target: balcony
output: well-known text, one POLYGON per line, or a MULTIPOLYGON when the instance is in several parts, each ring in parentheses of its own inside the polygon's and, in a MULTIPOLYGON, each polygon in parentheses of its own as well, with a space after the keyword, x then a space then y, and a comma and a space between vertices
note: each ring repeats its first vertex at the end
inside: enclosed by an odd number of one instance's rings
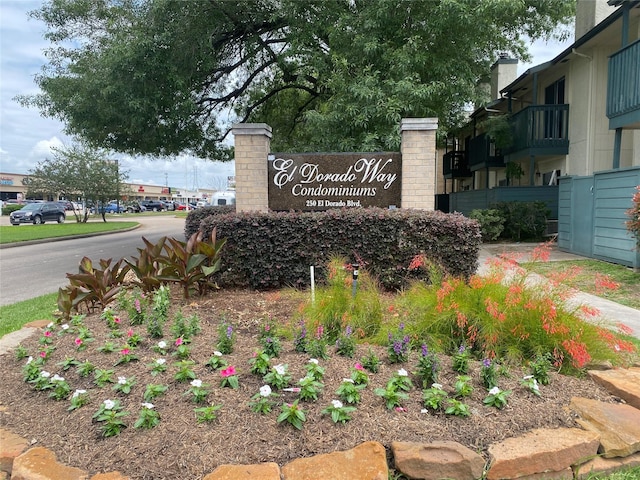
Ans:
POLYGON ((499 149, 496 149, 494 144, 485 133, 484 133, 470 140, 469 147, 469 166, 471 171, 475 171, 486 168, 504 168, 505 164, 504 157, 499 149))
POLYGON ((469 167, 467 152, 455 150, 450 152, 445 153, 443 157, 443 175, 445 179, 466 178, 472 177, 472 173, 469 167))
POLYGON ((513 144, 503 150, 506 161, 513 161, 531 156, 556 155, 567 155, 569 147, 568 131, 569 119, 569 105, 565 104, 558 105, 538 105, 528 107, 512 115, 510 120, 513 136, 513 144))
POLYGON ((609 129, 625 128, 640 129, 640 38, 618 51, 609 58, 606 114, 609 119, 609 129))

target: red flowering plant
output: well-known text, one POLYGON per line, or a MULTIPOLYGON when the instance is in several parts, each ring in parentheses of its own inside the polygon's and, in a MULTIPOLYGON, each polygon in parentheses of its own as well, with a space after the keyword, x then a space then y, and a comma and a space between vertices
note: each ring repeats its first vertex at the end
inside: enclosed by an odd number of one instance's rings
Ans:
MULTIPOLYGON (((440 282, 429 284, 418 282, 404 293, 401 306, 406 313, 404 320, 406 332, 416 344, 424 343, 455 354, 460 345, 466 345, 469 353, 479 360, 503 359, 528 362, 541 355, 549 355, 555 368, 568 372, 583 369, 591 362, 609 361, 615 364, 625 364, 636 351, 635 346, 624 339, 624 330, 615 325, 606 325, 595 317, 599 312, 583 305, 573 306, 566 301, 576 292, 564 284, 565 278, 552 278, 544 280, 521 267, 516 257, 492 259, 487 274, 473 276, 468 281, 444 276, 440 282)), ((531 255, 535 261, 543 261, 548 258, 550 245, 542 245, 531 255)), ((608 279, 598 277, 597 281, 601 288, 615 288, 608 279)))
POLYGON ((636 186, 636 191, 632 198, 632 207, 625 212, 630 219, 626 223, 627 230, 635 236, 637 248, 640 248, 640 185, 636 186))

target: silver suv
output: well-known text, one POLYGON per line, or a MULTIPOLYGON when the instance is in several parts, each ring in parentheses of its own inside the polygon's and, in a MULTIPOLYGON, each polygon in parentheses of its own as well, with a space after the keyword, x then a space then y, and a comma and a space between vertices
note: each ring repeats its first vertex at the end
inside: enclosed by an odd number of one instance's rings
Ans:
POLYGON ((47 221, 56 221, 59 223, 63 223, 66 218, 64 207, 56 202, 42 202, 38 203, 29 203, 19 210, 15 211, 10 214, 10 223, 13 225, 19 225, 23 223, 43 224, 47 221))

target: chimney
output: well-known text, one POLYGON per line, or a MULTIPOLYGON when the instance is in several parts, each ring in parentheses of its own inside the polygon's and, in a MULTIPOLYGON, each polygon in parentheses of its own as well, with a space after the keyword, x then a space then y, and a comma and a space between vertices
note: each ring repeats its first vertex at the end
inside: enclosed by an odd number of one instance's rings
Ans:
POLYGON ((577 0, 576 5, 575 36, 575 42, 612 13, 617 8, 614 6, 610 6, 606 0, 577 0))
POLYGON ((517 59, 509 58, 507 54, 503 53, 500 57, 491 67, 491 99, 494 100, 499 98, 499 92, 517 78, 517 69, 518 61, 517 59))

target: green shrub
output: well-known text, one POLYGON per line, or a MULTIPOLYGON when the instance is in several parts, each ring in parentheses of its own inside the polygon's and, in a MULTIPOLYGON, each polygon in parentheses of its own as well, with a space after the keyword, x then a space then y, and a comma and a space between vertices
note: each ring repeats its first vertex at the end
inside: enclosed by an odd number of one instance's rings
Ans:
POLYGON ((185 238, 188 239, 192 237, 192 235, 200 230, 200 225, 203 220, 211 216, 226 215, 235 213, 235 205, 228 205, 224 206, 210 206, 193 210, 188 213, 185 223, 185 238))
POLYGON ((469 218, 479 221, 483 241, 488 242, 497 240, 504 230, 505 217, 501 214, 500 210, 494 209, 475 209, 470 212, 469 218))
MULTIPOLYGON (((290 212, 255 212, 230 215, 211 215, 203 220, 200 225, 206 238, 215 227, 219 238, 228 239, 222 254, 221 268, 216 277, 219 285, 263 289, 289 287, 303 287, 310 284, 309 266, 317 266, 316 277, 320 282, 327 277, 326 267, 331 257, 340 256, 359 263, 387 289, 401 289, 408 284, 411 260, 419 254, 441 266, 447 274, 469 278, 476 270, 481 237, 478 223, 459 214, 404 209, 390 210, 367 208, 308 213, 290 212)), ((428 277, 428 270, 422 270, 424 277, 428 277)))
POLYGON ((515 201, 513 202, 500 202, 496 204, 496 208, 505 219, 504 228, 502 237, 518 241, 523 240, 538 240, 542 238, 546 229, 547 219, 550 214, 550 212, 545 203, 540 201, 532 202, 523 202, 515 201))
POLYGON ((6 204, 2 209, 2 214, 3 216, 7 216, 14 211, 20 210, 24 205, 16 204, 6 204))

